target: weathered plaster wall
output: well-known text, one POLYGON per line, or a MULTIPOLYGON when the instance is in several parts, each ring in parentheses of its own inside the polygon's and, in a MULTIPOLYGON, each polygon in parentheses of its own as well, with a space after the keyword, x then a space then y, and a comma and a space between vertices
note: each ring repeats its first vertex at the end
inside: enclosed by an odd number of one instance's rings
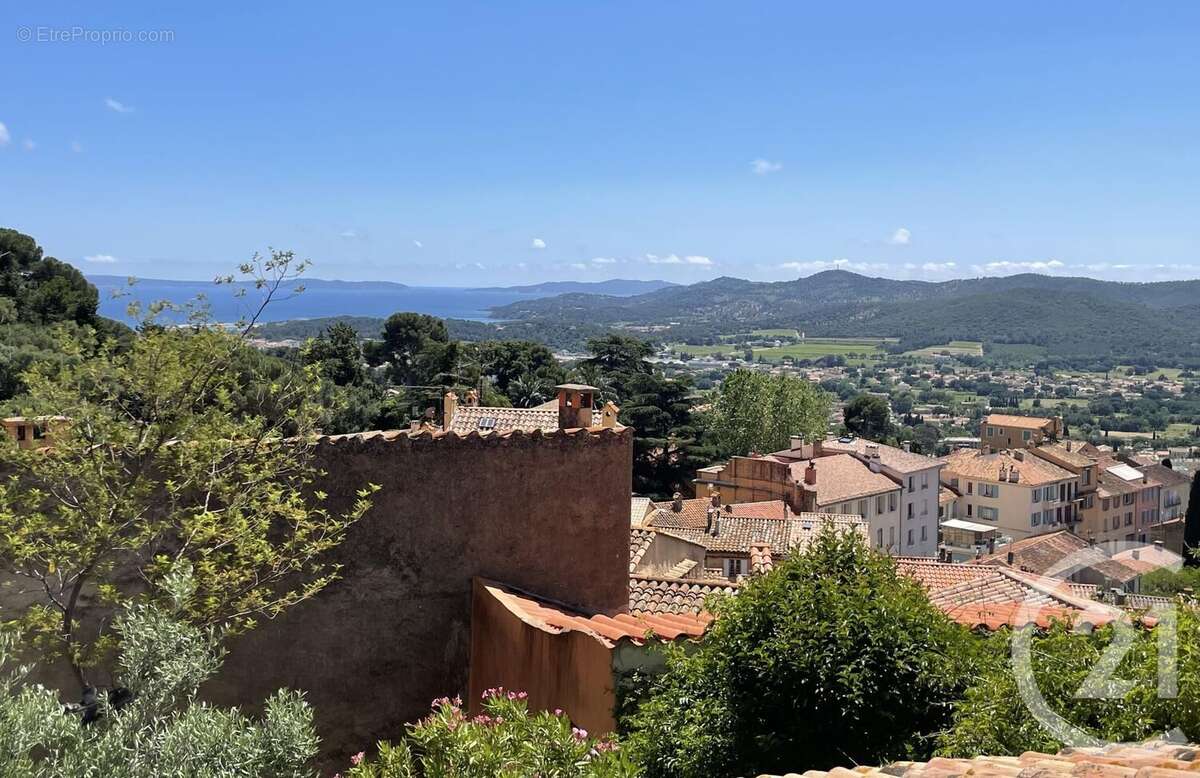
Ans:
POLYGON ((471 580, 476 576, 493 579, 588 610, 614 612, 627 609, 628 520, 632 449, 629 429, 496 437, 335 438, 320 445, 318 456, 331 506, 347 505, 361 485, 370 481, 383 486, 367 515, 353 528, 335 556, 343 564, 342 579, 314 598, 234 641, 223 671, 206 689, 208 699, 228 704, 262 699, 281 686, 306 690, 327 755, 347 754, 369 747, 377 740, 399 736, 403 724, 427 713, 432 698, 466 691, 470 644, 471 580))

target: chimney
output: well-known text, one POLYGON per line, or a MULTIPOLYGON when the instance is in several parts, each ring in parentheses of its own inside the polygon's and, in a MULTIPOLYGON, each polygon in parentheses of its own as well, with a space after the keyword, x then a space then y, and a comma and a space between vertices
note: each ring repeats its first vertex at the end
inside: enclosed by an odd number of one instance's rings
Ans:
POLYGON ((1065 446, 1067 451, 1070 452, 1072 451, 1072 442, 1071 440, 1067 440, 1066 442, 1065 440, 1065 446))
POLYGON ((902 446, 903 450, 907 453, 911 453, 911 442, 907 441, 903 441, 902 446))
POLYGON ((706 517, 705 534, 714 534, 713 531, 714 527, 719 516, 719 510, 710 507, 706 512, 706 517))
POLYGON ((465 405, 469 407, 474 407, 479 405, 479 397, 478 392, 474 389, 469 389, 465 396, 465 405))
POLYGON ((1136 561, 1140 559, 1140 549, 1136 548, 1132 550, 1132 559, 1136 561))
POLYGON ((803 449, 805 442, 805 437, 802 435, 792 435, 790 438, 790 449, 794 451, 803 449))
POLYGON ((620 408, 611 401, 607 401, 601 410, 602 415, 601 422, 601 427, 606 428, 612 428, 616 426, 620 408))
POLYGON ((1024 451, 1019 449, 1012 451, 1013 458, 1019 461, 1023 462, 1025 458, 1024 451))
POLYGON ((1019 474, 1019 470, 1015 467, 1010 469, 1009 478, 1009 483, 1018 483, 1020 478, 1019 474))
POLYGON ((711 492, 710 499, 710 503, 711 507, 715 508, 719 508, 721 505, 720 491, 715 489, 711 492))
POLYGON ((1013 565, 1015 557, 1013 550, 1009 550, 1006 555, 1006 561, 1008 565, 1013 565))
POLYGON ((592 424, 592 408, 594 393, 598 390, 594 387, 580 384, 564 384, 556 387, 558 395, 559 429, 591 428, 592 424))
POLYGON ((443 402, 443 428, 447 430, 450 428, 453 418, 458 406, 458 396, 451 390, 444 395, 443 402))
POLYGON ((1156 553, 1164 551, 1164 544, 1162 540, 1154 540, 1153 543, 1156 553))
POLYGON ((679 514, 683 509, 683 502, 682 495, 678 492, 674 492, 672 500, 672 511, 679 514))
POLYGON ((817 472, 814 460, 810 460, 804 474, 804 483, 811 486, 815 486, 817 481, 817 472))

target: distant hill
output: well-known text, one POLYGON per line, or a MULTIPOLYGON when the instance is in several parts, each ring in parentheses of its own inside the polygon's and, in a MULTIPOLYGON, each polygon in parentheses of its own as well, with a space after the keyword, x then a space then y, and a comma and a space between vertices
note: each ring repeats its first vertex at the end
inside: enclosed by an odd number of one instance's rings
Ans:
MULTIPOLYGON (((450 319, 487 320, 491 308, 567 290, 582 290, 617 295, 642 293, 663 287, 667 282, 616 280, 583 283, 571 282, 554 282, 532 286, 479 288, 421 287, 382 281, 342 281, 309 278, 297 283, 305 288, 301 295, 286 294, 266 311, 264 321, 280 321, 349 315, 384 318, 397 311, 413 311, 450 319)), ((253 289, 244 284, 218 286, 211 282, 156 279, 140 279, 130 288, 127 277, 107 275, 91 275, 87 278, 99 291, 101 315, 124 321, 130 298, 146 304, 161 300, 183 303, 205 294, 217 321, 235 321, 249 313, 249 300, 259 299, 253 289), (235 292, 246 289, 246 299, 239 299, 235 292)))
POLYGON ((1200 309, 1200 280, 1146 283, 1124 283, 1031 274, 935 282, 873 278, 835 269, 792 281, 754 282, 729 277, 622 298, 608 295, 568 294, 537 300, 520 300, 492 311, 499 318, 529 321, 670 327, 658 337, 693 339, 769 327, 796 327, 811 335, 899 337, 903 348, 918 348, 960 339, 999 343, 1032 343, 1046 347, 1050 353, 1075 357, 1137 356, 1149 359, 1200 357, 1200 328, 1195 327, 1200 309))
POLYGON ((630 296, 648 293, 664 288, 678 286, 670 282, 657 280, 609 279, 611 280, 593 282, 559 281, 522 286, 481 288, 477 291, 506 291, 516 293, 544 296, 558 295, 572 293, 582 293, 617 296, 630 296))

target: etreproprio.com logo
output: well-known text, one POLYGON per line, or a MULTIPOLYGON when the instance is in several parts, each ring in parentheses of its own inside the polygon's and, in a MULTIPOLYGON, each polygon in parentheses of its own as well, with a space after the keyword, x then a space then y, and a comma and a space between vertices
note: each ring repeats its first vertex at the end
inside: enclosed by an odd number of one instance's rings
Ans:
MULTIPOLYGON (((1011 641, 1011 663, 1020 697, 1035 719, 1058 740, 1070 747, 1098 747, 1109 743, 1073 724, 1053 709, 1041 692, 1034 671, 1034 652, 1033 641, 1038 613, 1045 610, 1045 591, 1034 587, 1022 603, 1014 623, 1026 625, 1013 630, 1011 641)), ((1077 699, 1121 699, 1134 687, 1135 682, 1117 677, 1117 667, 1132 647, 1140 628, 1128 610, 1106 602, 1086 601, 1081 597, 1074 597, 1084 612, 1076 619, 1074 631, 1084 631, 1096 624, 1112 624, 1112 639, 1100 659, 1073 695, 1077 699)), ((1172 603, 1158 603, 1139 615, 1144 620, 1153 619, 1158 658, 1157 695, 1165 699, 1178 697, 1178 653, 1176 609, 1172 603)), ((1056 597, 1069 597, 1067 580, 1088 569, 1100 573, 1095 566, 1109 559, 1109 555, 1094 546, 1088 546, 1062 559, 1046 572, 1041 582, 1054 587, 1056 597)), ((1179 570, 1183 558, 1171 552, 1136 543, 1122 542, 1113 550, 1117 553, 1138 548, 1142 554, 1153 554, 1153 564, 1160 569, 1179 570)), ((1158 735, 1174 741, 1184 741, 1184 735, 1178 729, 1158 735)))

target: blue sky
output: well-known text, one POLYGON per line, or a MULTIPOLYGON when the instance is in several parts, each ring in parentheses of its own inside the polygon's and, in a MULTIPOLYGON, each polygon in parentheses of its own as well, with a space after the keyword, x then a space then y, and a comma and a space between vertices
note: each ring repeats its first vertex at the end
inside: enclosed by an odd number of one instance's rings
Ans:
POLYGON ((307 4, 38 3, 5 12, 0 28, 0 223, 33 234, 49 252, 95 273, 201 279, 230 270, 257 249, 291 248, 315 261, 314 276, 449 285, 624 277, 693 281, 722 275, 783 280, 837 265, 875 275, 937 279, 1034 270, 1130 280, 1200 277, 1200 3, 900 3, 506 2, 307 4), (111 29, 130 32, 129 42, 93 40, 111 29))

